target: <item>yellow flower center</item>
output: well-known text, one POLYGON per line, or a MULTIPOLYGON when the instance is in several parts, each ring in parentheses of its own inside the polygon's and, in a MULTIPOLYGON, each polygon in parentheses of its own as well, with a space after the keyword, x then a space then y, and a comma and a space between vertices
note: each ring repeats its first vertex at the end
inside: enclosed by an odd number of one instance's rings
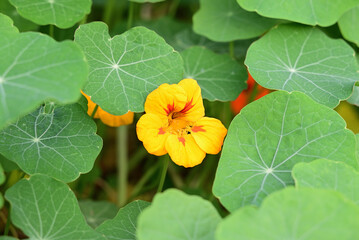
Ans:
POLYGON ((163 130, 172 134, 178 135, 180 137, 188 134, 191 130, 193 124, 190 122, 180 117, 184 115, 184 114, 177 112, 173 112, 168 115, 168 125, 163 130))

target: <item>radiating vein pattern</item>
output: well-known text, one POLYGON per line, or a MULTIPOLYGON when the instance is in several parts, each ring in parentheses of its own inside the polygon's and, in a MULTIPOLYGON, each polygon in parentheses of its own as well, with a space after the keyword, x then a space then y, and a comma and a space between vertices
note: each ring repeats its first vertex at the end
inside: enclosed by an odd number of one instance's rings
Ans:
POLYGON ((74 239, 87 239, 100 240, 104 238, 89 227, 86 223, 82 215, 74 194, 65 183, 59 182, 49 177, 42 175, 36 175, 28 179, 23 179, 7 191, 5 197, 11 204, 12 208, 11 217, 14 224, 18 227, 31 239, 63 240, 74 239))
POLYGON ((69 103, 77 101, 80 95, 80 89, 86 80, 87 74, 87 66, 84 60, 84 56, 79 48, 73 43, 68 41, 60 43, 56 42, 49 37, 39 33, 23 33, 12 35, 1 35, 0 41, 0 129, 7 124, 28 113, 36 109, 45 100, 51 99, 61 103, 69 103))
POLYGON ((130 110, 136 112, 142 112, 145 99, 149 93, 163 83, 176 83, 181 79, 183 72, 183 64, 180 55, 176 52, 159 36, 154 32, 143 27, 137 27, 113 38, 110 37, 106 24, 99 22, 94 22, 89 24, 83 25, 76 31, 75 40, 83 49, 86 55, 90 68, 89 81, 84 90, 92 99, 96 103, 101 106, 104 110, 116 115, 121 115, 126 113, 130 110))
POLYGON ((227 101, 236 99, 241 91, 243 91, 246 87, 245 81, 247 80, 247 75, 246 70, 243 65, 238 64, 235 60, 231 59, 228 55, 218 55, 207 49, 202 47, 192 47, 182 52, 181 54, 184 60, 185 71, 184 74, 184 78, 191 78, 197 80, 201 88, 203 98, 213 101, 216 100, 227 101))
POLYGON ((81 20, 86 14, 90 13, 92 1, 90 0, 28 0, 10 0, 11 3, 16 7, 19 14, 25 18, 30 20, 40 25, 53 24, 61 28, 68 28, 72 26, 81 20))
POLYGON ((249 71, 253 77, 258 83, 267 88, 284 90, 289 91, 300 91, 305 93, 318 102, 333 108, 338 104, 340 100, 346 99, 352 94, 354 82, 359 81, 359 75, 356 64, 353 49, 342 40, 335 40, 331 39, 318 29, 314 28, 295 25, 282 25, 270 31, 265 37, 254 43, 249 49, 245 63, 248 67, 249 71))
POLYGON ((217 171, 213 190, 215 195, 220 198, 223 205, 231 211, 248 204, 259 205, 264 197, 272 192, 292 184, 291 170, 296 162, 308 162, 319 158, 338 159, 354 167, 358 167, 355 155, 355 139, 354 134, 345 128, 345 122, 335 111, 316 103, 304 94, 296 92, 291 94, 279 90, 245 107, 241 112, 232 122, 226 139, 217 171))
POLYGON ((43 106, 38 109, 34 112, 20 119, 0 132, 0 151, 2 155, 17 163, 22 170, 29 174, 42 173, 67 182, 71 181, 77 178, 80 173, 87 172, 92 168, 94 161, 101 149, 102 145, 102 141, 100 137, 96 135, 96 127, 94 123, 78 104, 56 107, 52 112, 48 112, 43 106))

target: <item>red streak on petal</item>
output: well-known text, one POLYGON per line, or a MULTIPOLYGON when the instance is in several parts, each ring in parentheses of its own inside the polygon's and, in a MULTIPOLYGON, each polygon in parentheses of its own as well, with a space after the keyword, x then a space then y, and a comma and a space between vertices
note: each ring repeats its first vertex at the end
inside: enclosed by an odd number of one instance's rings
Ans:
POLYGON ((204 126, 195 126, 193 127, 192 128, 192 132, 206 132, 206 130, 202 128, 204 126))
POLYGON ((162 129, 164 128, 159 128, 159 130, 158 134, 161 135, 165 134, 166 132, 162 129))
POLYGON ((194 105, 192 105, 193 99, 190 100, 190 101, 186 103, 185 107, 179 112, 184 113, 185 113, 189 111, 194 105))
POLYGON ((171 104, 173 105, 168 104, 167 106, 168 107, 164 109, 167 115, 168 115, 172 112, 174 111, 174 103, 171 104))
POLYGON ((184 147, 185 145, 185 138, 181 137, 178 137, 179 143, 180 141, 183 145, 184 147))

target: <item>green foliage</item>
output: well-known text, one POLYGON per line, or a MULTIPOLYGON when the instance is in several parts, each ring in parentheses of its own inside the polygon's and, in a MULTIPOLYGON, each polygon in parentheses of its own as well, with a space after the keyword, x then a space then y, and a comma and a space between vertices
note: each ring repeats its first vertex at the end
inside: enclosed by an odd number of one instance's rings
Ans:
POLYGON ((317 240, 321 239, 332 240, 351 240, 356 239, 359 234, 359 208, 351 202, 344 199, 341 195, 336 192, 328 190, 310 189, 298 189, 288 188, 273 194, 267 198, 259 209, 249 206, 240 209, 232 214, 221 223, 216 234, 218 240, 240 240, 244 239, 249 240, 257 240, 261 239, 272 240, 284 239, 303 240, 317 240))
POLYGON ((318 29, 310 27, 306 27, 298 25, 281 25, 272 30, 262 38, 254 43, 249 49, 245 63, 254 79, 264 87, 272 89, 280 89, 288 91, 300 91, 305 93, 318 102, 331 107, 338 105, 339 101, 347 98, 352 94, 354 83, 359 80, 356 62, 353 49, 342 40, 335 40, 331 39, 318 29))
POLYGON ((357 0, 304 0, 281 1, 273 0, 237 0, 238 3, 245 9, 249 11, 257 11, 260 15, 272 18, 278 18, 292 21, 312 25, 329 26, 335 23, 341 16, 345 12, 359 4, 357 0))
POLYGON ((359 33, 357 30, 357 24, 359 21, 359 6, 356 7, 351 9, 347 12, 340 18, 338 22, 339 26, 344 38, 352 42, 354 42, 359 48, 359 33))
POLYGON ((106 220, 114 218, 118 209, 117 209, 116 205, 110 202, 104 201, 100 201, 82 200, 84 201, 79 201, 79 206, 82 212, 85 217, 86 221, 91 227, 96 228, 106 220))
POLYGON ((8 16, 14 21, 14 25, 21 31, 23 31, 36 30, 38 26, 32 22, 27 20, 20 16, 16 10, 16 8, 10 4, 8 0, 4 0, 0 1, 0 12, 3 13, 8 16))
POLYGON ((359 173, 353 168, 349 166, 342 162, 336 162, 323 159, 319 159, 321 160, 316 160, 310 163, 299 163, 294 166, 292 175, 295 180, 296 186, 298 187, 332 189, 342 193, 344 195, 358 205, 359 205, 359 189, 356 187, 359 186, 359 173))
POLYGON ((137 219, 140 213, 151 204, 150 203, 139 200, 136 201, 132 202, 127 205, 119 210, 115 218, 107 221, 100 225, 96 230, 97 232, 101 233, 109 240, 136 240, 136 235, 137 219))
POLYGON ((247 75, 246 70, 243 65, 238 64, 235 60, 231 59, 228 55, 218 55, 207 49, 202 47, 192 47, 182 52, 181 54, 183 58, 185 67, 184 78, 189 78, 196 79, 201 88, 203 97, 211 101, 218 100, 224 101, 235 100, 241 91, 243 91, 246 87, 245 81, 247 80, 247 75))
POLYGON ((267 195, 277 190, 293 184, 291 173, 292 167, 299 162, 308 162, 320 158, 325 158, 343 161, 357 169, 358 165, 355 155, 355 137, 353 133, 345 128, 345 121, 334 111, 317 103, 302 93, 296 92, 290 94, 283 91, 278 91, 268 95, 249 105, 242 110, 240 114, 236 116, 230 125, 217 171, 213 189, 214 193, 228 210, 233 211, 244 205, 251 204, 259 205, 267 195))
POLYGON ((214 41, 222 42, 226 42, 241 39, 247 39, 259 36, 275 25, 278 21, 262 17, 255 13, 248 12, 242 9, 235 1, 229 0, 200 0, 200 10, 193 16, 193 28, 196 33, 205 36, 214 41))
POLYGON ((40 107, 34 112, 20 119, 15 123, 0 132, 0 151, 4 156, 13 161, 24 171, 29 174, 41 173, 58 179, 67 182, 73 181, 82 173, 90 171, 93 166, 94 161, 102 147, 102 139, 96 135, 96 127, 94 123, 86 114, 78 104, 55 107, 47 111, 50 105, 40 107))
POLYGON ((129 111, 140 112, 144 110, 143 106, 147 95, 153 90, 163 83, 176 83, 181 79, 183 72, 183 64, 180 55, 176 52, 159 36, 154 32, 142 27, 133 28, 121 35, 110 38, 106 24, 99 22, 95 22, 89 24, 83 25, 75 32, 75 41, 81 46, 85 53, 90 67, 89 81, 85 87, 84 92, 92 97, 90 98, 107 112, 117 115, 122 115, 129 111))
POLYGON ((51 99, 64 104, 76 102, 80 95, 80 91, 86 80, 88 72, 88 68, 83 54, 77 46, 73 42, 67 41, 60 43, 56 42, 51 38, 41 33, 30 33, 12 34, 4 34, 0 39, 0 46, 7 46, 0 48, 0 86, 1 97, 0 98, 0 129, 1 129, 18 118, 27 114, 34 110, 42 103, 46 100, 51 99))
POLYGON ((139 218, 138 223, 137 236, 139 240, 150 240, 154 239, 158 240, 179 239, 208 240, 214 240, 214 232, 221 218, 211 203, 197 196, 189 196, 178 190, 175 189, 171 189, 156 195, 150 207, 143 211, 139 218))
POLYGON ((14 224, 22 229, 24 233, 32 239, 56 239, 60 240, 77 239, 92 239, 97 240, 104 239, 101 235, 95 232, 91 227, 87 225, 78 205, 76 197, 66 184, 43 175, 35 175, 28 179, 23 179, 17 183, 10 189, 6 192, 5 197, 10 203, 12 207, 11 218, 14 224))
POLYGON ((0 13, 0 34, 3 35, 3 34, 6 35, 14 34, 19 32, 17 28, 13 25, 13 23, 12 19, 5 15, 0 13))
POLYGON ((77 0, 75 1, 69 0, 9 0, 12 5, 15 6, 19 14, 23 17, 37 24, 42 25, 52 24, 57 26, 60 28, 68 28, 73 26, 77 22, 81 20, 86 14, 90 13, 92 1, 90 0, 77 0))

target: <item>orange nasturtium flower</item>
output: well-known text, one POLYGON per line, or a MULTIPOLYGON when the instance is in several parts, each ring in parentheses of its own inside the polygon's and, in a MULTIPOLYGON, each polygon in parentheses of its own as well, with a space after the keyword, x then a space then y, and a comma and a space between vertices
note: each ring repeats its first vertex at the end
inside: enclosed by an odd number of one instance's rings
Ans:
POLYGON ((186 167, 192 167, 201 163, 207 153, 212 154, 216 154, 220 152, 227 130, 219 120, 212 118, 204 117, 204 107, 200 88, 196 81, 192 79, 185 79, 176 84, 163 84, 148 95, 145 104, 145 114, 140 118, 137 124, 137 134, 139 139, 143 142, 144 146, 149 153, 159 156, 168 153, 173 161, 178 165, 186 167))
POLYGON ((237 98, 237 99, 231 102, 231 107, 234 114, 238 114, 241 110, 244 107, 252 101, 258 100, 260 98, 266 95, 271 92, 268 89, 264 88, 258 84, 257 84, 250 74, 248 72, 247 89, 241 92, 237 98))
MULTIPOLYGON (((118 127, 122 125, 127 125, 133 123, 134 113, 129 111, 128 113, 119 116, 113 115, 105 111, 99 107, 98 108, 94 116, 95 119, 99 119, 105 124, 111 127, 118 127)), ((81 90, 81 92, 86 98, 88 102, 88 115, 91 116, 95 108, 96 104, 92 101, 90 97, 83 92, 81 90)))

